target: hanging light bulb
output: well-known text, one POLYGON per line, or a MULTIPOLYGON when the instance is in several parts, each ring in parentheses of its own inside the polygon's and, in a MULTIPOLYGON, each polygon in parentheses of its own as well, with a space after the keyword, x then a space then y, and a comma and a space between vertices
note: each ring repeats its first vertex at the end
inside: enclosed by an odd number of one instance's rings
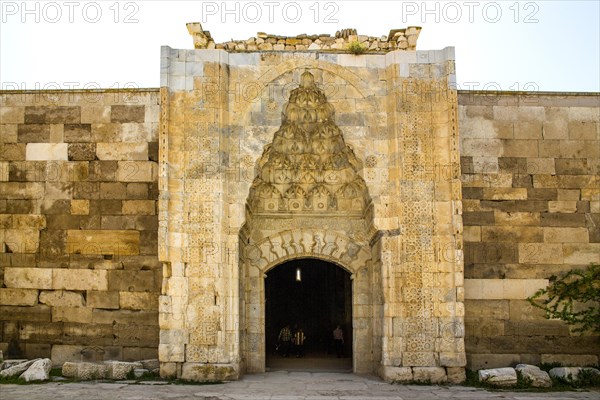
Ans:
POLYGON ((301 282, 301 271, 299 267, 296 270, 296 280, 297 282, 301 282))

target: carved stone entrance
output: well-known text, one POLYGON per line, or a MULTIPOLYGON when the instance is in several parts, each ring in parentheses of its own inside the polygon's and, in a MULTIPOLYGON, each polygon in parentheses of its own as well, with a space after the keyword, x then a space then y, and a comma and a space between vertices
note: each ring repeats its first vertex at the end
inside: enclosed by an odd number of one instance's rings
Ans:
POLYGON ((164 266, 159 310, 161 375, 192 380, 236 379, 242 374, 265 370, 264 276, 273 267, 292 259, 313 258, 334 263, 352 274, 353 338, 353 367, 356 372, 377 373, 389 381, 407 380, 414 376, 458 376, 465 366, 461 200, 456 92, 451 86, 454 79, 453 49, 419 52, 390 49, 386 54, 371 53, 362 55, 313 52, 228 51, 221 49, 177 50, 163 47, 159 168, 159 256, 164 266))
POLYGON ((285 262, 268 271, 265 281, 265 326, 266 364, 269 372, 277 369, 296 370, 316 369, 314 370, 348 371, 352 369, 353 340, 352 325, 352 280, 349 272, 333 263, 311 258, 302 258, 285 262), (302 330, 304 341, 301 349, 291 346, 291 350, 284 348, 279 339, 282 327, 289 325, 292 331, 302 330), (343 337, 342 353, 338 354, 333 338, 333 331, 339 324, 343 337))
POLYGON ((355 342, 361 344, 353 351, 355 372, 372 372, 372 318, 371 301, 373 290, 369 285, 371 272, 371 249, 367 241, 372 224, 370 196, 360 170, 361 164, 350 147, 345 144, 342 132, 335 124, 334 111, 323 92, 315 84, 311 72, 303 72, 300 87, 291 92, 289 100, 283 107, 281 128, 274 134, 273 142, 266 146, 258 164, 257 175, 250 189, 246 210, 246 223, 240 233, 242 260, 241 287, 245 289, 240 315, 246 326, 246 334, 242 341, 246 372, 263 372, 265 368, 265 343, 264 276, 269 269, 287 260, 308 257, 330 261, 347 269, 352 275, 354 283, 353 306, 358 308, 353 322, 355 342))

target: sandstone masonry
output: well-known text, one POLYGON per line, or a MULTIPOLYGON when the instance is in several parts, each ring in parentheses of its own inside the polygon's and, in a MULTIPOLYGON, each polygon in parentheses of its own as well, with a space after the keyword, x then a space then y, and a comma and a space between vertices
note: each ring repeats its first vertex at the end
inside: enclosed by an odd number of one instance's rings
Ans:
POLYGON ((461 381, 465 365, 472 369, 503 367, 518 363, 560 362, 574 366, 598 363, 597 335, 574 336, 563 322, 547 320, 524 299, 548 283, 549 276, 600 261, 600 98, 599 94, 454 92, 454 50, 414 51, 419 29, 394 30, 385 38, 364 37, 351 30, 339 31, 335 38, 323 35, 290 37, 260 34, 254 39, 217 44, 199 24, 187 24, 196 50, 162 49, 161 89, 33 92, 0 92, 0 351, 21 353, 27 358, 50 357, 56 366, 68 361, 137 360, 160 357, 162 375, 197 380, 230 378, 264 369, 264 304, 261 300, 264 272, 294 257, 318 257, 342 266, 353 275, 354 371, 379 373, 389 381, 424 380, 461 381), (293 161, 298 150, 285 138, 300 129, 286 127, 292 111, 289 104, 305 104, 289 96, 304 80, 306 92, 320 99, 311 106, 297 105, 317 132, 339 132, 306 153, 336 159, 326 170, 344 177, 344 188, 335 180, 318 186, 308 174, 296 183, 294 171, 311 172, 309 167, 280 167, 265 146, 293 161), (356 41, 368 50, 362 55, 352 54, 347 45, 356 41))

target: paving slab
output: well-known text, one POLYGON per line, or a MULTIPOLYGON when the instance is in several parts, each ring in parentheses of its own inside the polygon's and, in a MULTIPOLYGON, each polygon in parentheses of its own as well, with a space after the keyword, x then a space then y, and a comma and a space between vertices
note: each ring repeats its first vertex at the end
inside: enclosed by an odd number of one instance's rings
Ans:
POLYGON ((182 400, 186 399, 207 400, 411 400, 440 400, 444 399, 463 400, 600 400, 600 390, 564 392, 533 392, 491 391, 477 388, 458 386, 390 385, 375 377, 340 373, 306 373, 280 371, 263 374, 249 375, 238 381, 221 384, 202 385, 194 384, 151 384, 147 382, 137 384, 98 382, 92 381, 76 383, 53 382, 44 384, 22 385, 0 385, 0 399, 5 400, 68 400, 75 399, 98 400, 182 400))

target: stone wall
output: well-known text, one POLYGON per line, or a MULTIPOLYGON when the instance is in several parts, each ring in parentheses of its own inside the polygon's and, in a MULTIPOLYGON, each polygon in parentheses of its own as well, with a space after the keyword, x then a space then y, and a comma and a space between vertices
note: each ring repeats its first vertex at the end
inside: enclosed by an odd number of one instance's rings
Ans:
POLYGON ((2 92, 0 96, 0 241, 1 245, 0 294, 0 348, 9 356, 20 352, 25 357, 51 357, 56 364, 65 360, 96 359, 136 359, 156 357, 158 344, 158 300, 162 271, 157 260, 157 146, 159 110, 158 90, 106 91, 2 92))
MULTIPOLYGON (((155 209, 158 196, 156 168, 159 114, 158 89, 135 91, 0 92, 0 348, 6 354, 12 338, 26 357, 52 356, 55 364, 67 359, 96 358, 138 359, 156 356, 158 345, 158 298, 162 276, 157 255, 158 222, 155 209)), ((573 336, 563 322, 545 320, 539 311, 530 307, 525 298, 546 284, 551 275, 600 261, 599 116, 600 98, 596 95, 556 93, 528 94, 460 92, 458 97, 461 146, 465 265, 465 341, 469 368, 505 366, 515 362, 562 362, 568 364, 592 364, 598 362, 598 336, 573 336)), ((338 121, 350 143, 355 144, 362 135, 375 133, 352 127, 352 115, 366 107, 360 99, 348 101, 330 90, 338 121)), ((267 143, 279 126, 280 109, 264 105, 273 115, 257 112, 249 119, 254 123, 243 131, 250 146, 257 134, 267 143)), ((244 175, 255 160, 247 159, 225 171, 248 187, 254 175, 244 175)), ((357 146, 370 178, 379 159, 367 147, 357 146)), ((298 81, 291 77, 284 83, 298 81)))
POLYGON ((459 96, 459 121, 461 140, 465 266, 466 350, 470 368, 506 366, 515 363, 559 362, 580 365, 597 364, 600 351, 597 336, 571 334, 567 325, 559 321, 544 319, 541 310, 532 307, 525 299, 540 288, 546 286, 551 275, 600 262, 600 148, 599 141, 600 97, 596 94, 540 93, 490 93, 462 92, 459 96))

